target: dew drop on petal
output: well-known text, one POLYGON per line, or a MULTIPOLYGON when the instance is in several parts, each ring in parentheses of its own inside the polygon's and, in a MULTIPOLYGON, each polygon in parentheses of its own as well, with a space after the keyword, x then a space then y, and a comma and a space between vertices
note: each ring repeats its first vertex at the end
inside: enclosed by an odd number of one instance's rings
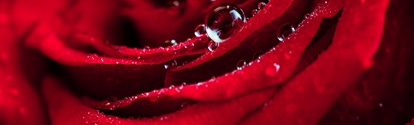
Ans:
POLYGON ((177 61, 175 60, 171 60, 173 61, 169 61, 164 64, 164 68, 167 69, 174 67, 178 66, 177 65, 177 61))
POLYGON ((217 48, 219 45, 219 43, 211 41, 208 43, 208 50, 210 51, 214 51, 216 48, 217 50, 217 48))
POLYGON ((152 49, 148 46, 144 46, 143 50, 144 49, 148 50, 146 49, 152 49))
POLYGON ((170 39, 172 40, 166 40, 163 42, 167 45, 177 45, 178 44, 176 40, 174 39, 170 39))
POLYGON ((154 102, 159 101, 157 100, 161 97, 158 95, 150 95, 152 96, 148 96, 148 100, 152 102, 154 102))
POLYGON ((192 50, 194 47, 195 46, 193 42, 192 44, 186 45, 183 47, 188 50, 192 50))
POLYGON ((261 10, 262 9, 263 9, 266 4, 265 2, 259 2, 258 5, 257 9, 261 10))
POLYGON ((285 37, 286 38, 292 33, 296 30, 293 26, 292 24, 284 24, 286 25, 282 25, 278 30, 277 33, 277 37, 279 41, 284 41, 285 37))
POLYGON ((304 15, 304 18, 307 19, 310 17, 310 14, 308 13, 304 15))
POLYGON ((220 4, 212 9, 207 15, 205 26, 206 26, 206 31, 208 36, 215 42, 222 42, 241 29, 246 21, 246 17, 242 9, 237 6, 238 5, 228 4, 220 4))
POLYGON ((254 61, 256 59, 258 59, 265 53, 261 51, 259 51, 255 53, 253 57, 254 61))
POLYGON ((206 31, 205 24, 199 24, 195 29, 194 34, 197 38, 198 37, 202 35, 202 34, 206 34, 206 31))
POLYGON ((247 62, 245 60, 241 60, 236 64, 238 65, 236 65, 238 70, 242 69, 243 67, 247 65, 247 62))
POLYGON ((270 76, 275 76, 279 73, 280 67, 280 65, 276 63, 272 64, 274 65, 270 65, 266 67, 265 72, 266 75, 272 77, 270 76))
POLYGON ((257 9, 253 9, 251 13, 253 17, 254 16, 258 13, 259 10, 257 9))

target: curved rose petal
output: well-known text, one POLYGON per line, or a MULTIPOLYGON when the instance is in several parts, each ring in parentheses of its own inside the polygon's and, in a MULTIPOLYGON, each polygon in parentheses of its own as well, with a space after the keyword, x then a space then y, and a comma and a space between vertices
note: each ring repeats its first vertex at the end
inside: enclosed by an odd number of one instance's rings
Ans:
MULTIPOLYGON (((19 59, 18 55, 22 54, 20 50, 19 40, 17 36, 13 31, 10 22, 2 22, 11 18, 5 15, 1 7, 0 12, 1 17, 0 22, 0 87, 0 124, 10 125, 29 124, 38 125, 42 125, 47 124, 46 112, 45 112, 40 98, 32 83, 24 79, 24 73, 20 70, 19 59)), ((23 70, 29 72, 31 71, 23 70)))
MULTIPOLYGON (((322 6, 314 11, 309 18, 304 20, 298 27, 298 29, 294 33, 290 35, 291 39, 287 39, 265 54, 259 59, 245 67, 241 70, 237 70, 214 79, 204 82, 189 85, 179 90, 180 94, 169 95, 175 97, 180 97, 189 98, 197 100, 219 100, 231 98, 244 93, 247 92, 281 83, 288 79, 292 74, 304 50, 310 43, 319 28, 319 25, 322 20, 322 17, 332 17, 343 5, 343 1, 332 1, 327 4, 322 6), (276 70, 275 64, 281 69, 276 70)), ((165 91, 176 91, 175 89, 167 90, 165 91)))
MULTIPOLYGON (((414 48, 414 35, 407 35, 414 33, 414 24, 413 26, 414 18, 410 11, 413 5, 413 1, 407 0, 400 0, 396 1, 389 1, 386 14, 381 44, 373 59, 374 64, 370 69, 363 73, 356 84, 331 107, 329 111, 319 123, 320 124, 334 124, 338 123, 351 124, 405 124, 414 118, 414 100, 411 96, 414 95, 414 79, 411 78, 414 71, 414 48)), ((367 14, 371 12, 366 11, 367 14)))
POLYGON ((276 88, 271 88, 248 94, 248 95, 237 98, 231 100, 214 102, 206 102, 193 105, 188 107, 173 114, 169 114, 153 118, 137 119, 127 119, 111 116, 104 115, 98 111, 83 105, 76 97, 70 94, 67 90, 60 86, 58 81, 50 77, 45 79, 43 87, 43 91, 48 105, 51 118, 53 124, 95 124, 93 123, 102 124, 170 124, 174 123, 187 124, 234 124, 244 117, 245 114, 253 110, 262 104, 275 92, 276 88))
POLYGON ((91 46, 103 55, 110 57, 122 59, 127 59, 136 60, 140 62, 137 64, 144 64, 148 65, 161 64, 179 57, 185 56, 202 54, 207 51, 207 40, 206 36, 195 37, 179 44, 171 46, 166 47, 152 48, 145 48, 141 49, 135 48, 129 48, 125 46, 120 46, 112 45, 105 43, 104 44, 105 40, 96 38, 86 34, 79 33, 73 36, 76 40, 74 42, 91 46))
POLYGON ((87 93, 99 98, 106 98, 110 96, 123 97, 135 94, 141 92, 150 91, 154 89, 163 87, 163 79, 165 72, 163 65, 136 65, 140 63, 134 60, 110 58, 97 56, 98 55, 88 54, 68 48, 59 38, 52 36, 42 42, 39 49, 47 56, 55 61, 67 66, 67 68, 75 82, 80 89, 87 93))
POLYGON ((285 86, 282 89, 268 104, 259 111, 253 114, 245 120, 245 124, 260 124, 263 120, 268 124, 316 124, 319 120, 328 110, 331 105, 357 80, 361 73, 371 66, 372 57, 378 47, 381 38, 384 21, 386 7, 388 0, 377 1, 371 0, 361 4, 360 1, 347 1, 343 14, 339 22, 332 44, 326 52, 319 56, 315 62, 294 78, 285 86), (339 75, 330 75, 328 78, 327 75, 337 70, 339 75), (366 15, 365 12, 370 13, 370 15, 366 15), (256 120, 261 118, 261 121, 256 120))
POLYGON ((268 4, 263 9, 263 11, 258 13, 255 17, 248 21, 240 31, 240 32, 235 34, 231 37, 225 42, 221 43, 219 47, 215 50, 211 52, 208 52, 203 55, 197 59, 185 65, 177 67, 175 70, 179 70, 188 68, 196 66, 213 59, 219 57, 223 55, 227 52, 236 47, 245 39, 249 36, 255 31, 260 29, 266 25, 267 24, 273 21, 279 17, 290 7, 293 2, 293 0, 270 0, 268 4))

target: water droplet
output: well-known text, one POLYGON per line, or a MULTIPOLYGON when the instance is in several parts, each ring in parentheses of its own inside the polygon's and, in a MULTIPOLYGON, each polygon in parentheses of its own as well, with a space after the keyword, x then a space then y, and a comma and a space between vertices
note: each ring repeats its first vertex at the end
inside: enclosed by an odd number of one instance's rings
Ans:
POLYGON ((233 34, 237 32, 241 29, 243 25, 246 21, 246 18, 244 13, 242 9, 235 5, 231 4, 220 4, 212 9, 208 14, 206 20, 206 31, 208 36, 215 42, 222 42, 228 38, 233 34))
POLYGON ((172 5, 176 6, 174 7, 179 7, 180 5, 180 1, 176 0, 174 0, 173 2, 172 0, 172 5))
POLYGON ((167 45, 177 45, 178 44, 176 40, 174 39, 170 39, 172 40, 165 40, 164 44, 165 43, 167 45))
POLYGON ((240 70, 245 66, 247 65, 247 62, 244 60, 240 60, 237 64, 237 69, 240 70))
POLYGON ((110 41, 106 39, 103 39, 102 42, 107 45, 111 44, 110 43, 110 41))
POLYGON ((217 49, 217 48, 219 45, 219 43, 211 41, 208 43, 208 50, 213 51, 216 49, 217 49))
POLYGON ((284 24, 286 25, 282 25, 278 30, 277 33, 277 37, 279 41, 282 41, 292 33, 296 30, 293 26, 292 24, 284 24))
POLYGON ((276 76, 278 74, 280 69, 280 65, 276 63, 274 63, 274 64, 267 67, 266 66, 265 73, 267 76, 276 76))
POLYGON ((193 42, 192 44, 186 45, 183 47, 188 50, 192 50, 195 46, 193 42))
POLYGON ((173 61, 168 61, 168 62, 164 64, 164 68, 167 69, 174 67, 178 66, 177 65, 177 61, 175 60, 171 60, 173 61))
POLYGON ((308 13, 304 15, 305 20, 306 19, 310 17, 310 14, 308 13))
POLYGON ((379 107, 383 107, 383 103, 379 103, 379 107))
POLYGON ((265 53, 261 51, 259 51, 255 53, 253 57, 254 61, 256 59, 258 59, 265 53))
POLYGON ((202 35, 202 34, 206 34, 206 31, 205 24, 199 24, 195 29, 194 33, 196 37, 197 36, 198 37, 202 35))
POLYGON ((144 46, 144 49, 150 49, 150 47, 148 46, 144 46))
POLYGON ((159 101, 157 100, 161 97, 158 95, 150 95, 152 96, 148 96, 148 100, 152 102, 154 102, 159 101))
POLYGON ((253 17, 254 16, 258 13, 259 10, 257 9, 253 9, 251 13, 253 17))
POLYGON ((264 2, 259 2, 257 8, 258 9, 260 10, 264 8, 263 7, 267 4, 264 2))
POLYGON ((167 88, 171 89, 175 87, 174 85, 171 85, 167 88))

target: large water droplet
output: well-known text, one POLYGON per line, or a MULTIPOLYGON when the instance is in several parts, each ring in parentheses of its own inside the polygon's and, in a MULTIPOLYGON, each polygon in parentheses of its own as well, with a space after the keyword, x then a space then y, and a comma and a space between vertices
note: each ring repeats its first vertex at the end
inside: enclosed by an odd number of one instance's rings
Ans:
POLYGON ((208 43, 208 50, 210 51, 214 51, 219 45, 219 43, 211 41, 208 43))
POLYGON ((292 24, 284 24, 286 25, 282 25, 278 30, 277 33, 277 37, 279 41, 285 41, 283 40, 296 30, 293 26, 292 24))
POLYGON ((220 4, 211 10, 208 14, 206 20, 206 31, 208 36, 215 42, 222 42, 241 29, 243 25, 246 21, 246 18, 244 13, 242 9, 235 5, 231 4, 220 4))
POLYGON ((275 76, 279 73, 280 67, 280 65, 276 63, 272 64, 274 65, 269 65, 267 68, 266 66, 265 73, 268 77, 269 76, 275 76))
POLYGON ((194 31, 195 36, 199 37, 200 36, 203 34, 207 33, 206 32, 205 24, 199 24, 195 29, 195 33, 194 31))

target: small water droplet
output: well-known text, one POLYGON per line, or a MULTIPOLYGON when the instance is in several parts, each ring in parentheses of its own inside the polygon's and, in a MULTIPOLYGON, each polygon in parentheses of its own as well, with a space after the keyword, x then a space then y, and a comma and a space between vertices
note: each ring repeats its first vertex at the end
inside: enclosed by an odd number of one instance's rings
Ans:
POLYGON ((172 40, 166 40, 163 42, 167 45, 177 45, 178 44, 176 40, 174 39, 170 39, 172 40))
POLYGON ((211 41, 208 43, 208 50, 210 51, 214 51, 216 48, 217 50, 217 48, 219 45, 219 43, 211 41))
POLYGON ((254 61, 256 59, 258 59, 265 53, 261 51, 259 51, 255 53, 253 57, 254 61))
POLYGON ((205 24, 199 24, 195 29, 194 33, 196 37, 198 37, 204 34, 206 34, 206 31, 205 24))
POLYGON ((193 42, 192 44, 186 45, 183 47, 188 50, 192 50, 195 46, 193 42))
POLYGON ((148 46, 144 46, 144 49, 150 49, 150 47, 148 46))
POLYGON ((304 15, 304 18, 307 19, 310 17, 310 14, 308 13, 304 15))
POLYGON ((253 9, 251 13, 253 17, 254 16, 258 13, 259 10, 257 9, 253 9))
POLYGON ((179 7, 180 5, 180 1, 176 0, 174 0, 173 2, 172 0, 172 5, 176 6, 174 7, 179 7))
POLYGON ((158 95, 150 95, 152 96, 148 96, 148 100, 152 102, 154 102, 159 101, 157 100, 161 97, 158 95))
POLYGON ((244 13, 243 10, 236 5, 230 4, 220 4, 212 9, 208 14, 206 20, 206 31, 208 36, 215 42, 222 42, 241 29, 246 21, 246 18, 244 13))
POLYGON ((247 62, 244 60, 240 60, 237 64, 237 69, 240 70, 245 66, 247 65, 247 62))
POLYGON ((167 69, 174 67, 178 66, 177 65, 177 61, 175 60, 171 60, 173 61, 168 61, 168 62, 164 64, 164 68, 167 69))
POLYGON ((379 103, 379 107, 383 107, 383 103, 379 103))
POLYGON ((267 4, 264 2, 259 2, 257 8, 258 9, 260 10, 264 8, 263 7, 267 4))
POLYGON ((278 74, 280 69, 280 65, 276 63, 274 63, 274 64, 267 67, 266 66, 265 73, 267 76, 276 76, 278 74))
POLYGON ((171 89, 175 87, 174 85, 171 85, 167 88, 171 89))
POLYGON ((279 41, 285 41, 283 40, 296 30, 293 26, 292 24, 284 24, 286 25, 282 25, 278 30, 277 33, 277 37, 279 41))

